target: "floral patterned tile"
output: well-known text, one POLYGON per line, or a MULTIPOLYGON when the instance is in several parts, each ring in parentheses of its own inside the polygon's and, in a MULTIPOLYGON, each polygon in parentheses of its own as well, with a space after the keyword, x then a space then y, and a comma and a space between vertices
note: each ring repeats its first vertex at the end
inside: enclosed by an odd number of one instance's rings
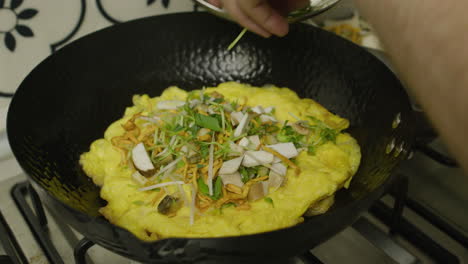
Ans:
MULTIPOLYGON (((0 113, 4 113, 7 109, 11 96, 24 78, 35 66, 52 53, 74 40, 92 32, 117 23, 148 16, 178 12, 194 11, 196 8, 191 0, 39 0, 0 0, 0 113)), ((0 115, 0 131, 4 126, 4 115, 0 115)))

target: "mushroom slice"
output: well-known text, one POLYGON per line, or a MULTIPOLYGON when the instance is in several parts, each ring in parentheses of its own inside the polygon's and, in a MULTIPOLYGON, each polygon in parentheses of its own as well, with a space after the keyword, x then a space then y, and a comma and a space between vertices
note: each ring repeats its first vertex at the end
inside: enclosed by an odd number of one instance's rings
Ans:
POLYGON ((275 108, 272 106, 268 107, 267 106, 264 110, 264 112, 268 114, 268 113, 272 113, 275 108))
POLYGON ((248 195, 248 200, 251 201, 255 201, 264 197, 265 195, 264 191, 263 182, 257 182, 250 187, 248 195))
POLYGON ((157 108, 163 110, 176 110, 177 108, 182 106, 185 105, 185 101, 173 100, 168 100, 166 101, 161 101, 157 103, 157 108))
POLYGON ((269 115, 262 114, 261 116, 260 114, 260 121, 263 123, 267 123, 271 122, 272 123, 276 123, 277 121, 273 116, 269 116, 269 115))
POLYGON ((174 216, 177 212, 182 206, 182 201, 178 198, 170 195, 166 195, 161 201, 158 206, 158 212, 161 214, 169 216, 174 216))
MULTIPOLYGON (((298 154, 298 152, 296 148, 293 143, 289 142, 287 143, 280 143, 272 145, 268 145, 267 147, 272 149, 274 150, 283 156, 289 159, 296 157, 298 154)), ((278 162, 281 160, 278 158, 274 160, 276 161, 274 162, 278 162)))
POLYGON ((240 146, 232 142, 229 143, 229 144, 231 152, 227 155, 230 156, 240 156, 244 154, 244 149, 240 146))
POLYGON ((277 189, 283 185, 285 177, 287 170, 286 166, 285 166, 281 163, 277 163, 273 164, 269 174, 268 185, 269 188, 277 189))
POLYGON ((258 135, 252 135, 254 136, 250 136, 248 137, 249 143, 248 148, 254 150, 258 149, 257 148, 261 143, 260 139, 258 135))
POLYGON ((252 107, 251 109, 254 113, 261 114, 265 113, 265 112, 262 106, 254 106, 256 107, 252 107))
POLYGON ((242 165, 245 167, 252 167, 265 164, 269 164, 273 162, 274 158, 273 154, 270 153, 265 151, 246 151, 244 155, 244 160, 243 158, 242 165))
POLYGON ((133 148, 132 153, 132 159, 133 163, 138 171, 145 176, 150 175, 154 172, 155 168, 145 148, 143 143, 139 143, 133 148))
POLYGON ((231 123, 234 125, 238 125, 241 121, 244 115, 242 112, 232 112, 231 115, 231 123))
POLYGON ((221 177, 222 181, 224 185, 231 184, 235 185, 241 188, 244 186, 244 183, 242 182, 240 173, 236 171, 237 172, 235 172, 231 174, 220 174, 219 177, 221 177))
POLYGON ((243 158, 244 157, 239 157, 230 160, 223 163, 222 166, 219 171, 219 174, 231 174, 236 172, 239 168, 242 162, 243 158))
POLYGON ((243 148, 247 148, 249 144, 249 142, 248 138, 245 137, 243 138, 239 141, 238 145, 243 148))

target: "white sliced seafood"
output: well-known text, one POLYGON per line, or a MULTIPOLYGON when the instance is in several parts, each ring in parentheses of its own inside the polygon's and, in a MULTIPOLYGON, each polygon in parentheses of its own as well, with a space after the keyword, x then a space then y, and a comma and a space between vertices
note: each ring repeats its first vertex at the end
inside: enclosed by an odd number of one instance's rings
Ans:
POLYGON ((176 110, 177 108, 182 106, 185 105, 185 101, 175 100, 168 100, 166 101, 161 101, 157 103, 157 108, 163 110, 176 110))
POLYGON ((264 151, 246 151, 244 154, 244 158, 241 164, 245 167, 252 167, 265 164, 269 164, 273 162, 274 158, 274 157, 271 153, 264 151))
POLYGON ((138 170, 142 172, 146 172, 154 170, 155 168, 145 148, 143 143, 138 143, 132 150, 132 157, 133 163, 138 170))
POLYGON ((244 157, 240 157, 236 158, 223 162, 223 164, 219 171, 219 174, 231 174, 236 172, 239 168, 242 162, 243 158, 244 157))
POLYGON ((241 188, 242 188, 244 184, 242 181, 240 173, 236 171, 237 172, 235 172, 231 174, 219 174, 219 178, 220 176, 224 185, 231 184, 235 185, 241 188))

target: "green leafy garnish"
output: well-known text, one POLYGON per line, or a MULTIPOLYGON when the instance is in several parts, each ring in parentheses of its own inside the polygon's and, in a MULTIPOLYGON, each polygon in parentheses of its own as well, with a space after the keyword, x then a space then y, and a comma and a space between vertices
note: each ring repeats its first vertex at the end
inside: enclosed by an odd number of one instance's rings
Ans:
POLYGON ((319 134, 324 144, 326 141, 336 142, 336 138, 339 134, 339 131, 335 130, 331 128, 322 121, 315 117, 311 116, 306 116, 310 119, 316 124, 309 126, 312 129, 319 130, 319 134))
POLYGON ((209 196, 209 189, 207 185, 205 183, 202 177, 201 177, 197 180, 198 186, 198 188, 200 192, 204 195, 209 196))
POLYGON ((226 203, 221 206, 221 210, 222 209, 230 207, 234 207, 237 205, 235 203, 231 202, 227 203, 226 203))
POLYGON ((241 179, 243 183, 247 183, 250 179, 248 170, 244 167, 240 167, 240 172, 242 179, 241 179))
POLYGON ((144 202, 140 200, 136 200, 138 201, 133 201, 132 204, 140 206, 144 204, 144 202))
POLYGON ((275 205, 274 207, 274 203, 272 199, 273 198, 268 197, 264 197, 264 200, 268 203, 270 203, 273 207, 274 209, 275 205))
POLYGON ((316 147, 311 145, 307 147, 307 150, 308 154, 313 155, 317 154, 316 153, 316 147))
POLYGON ((198 132, 200 129, 200 127, 196 125, 194 125, 192 126, 187 129, 191 134, 194 137, 196 137, 198 132))
POLYGON ((222 189, 223 185, 221 177, 217 177, 214 185, 213 196, 211 196, 212 199, 217 200, 222 197, 222 189))
POLYGON ((222 181, 220 177, 217 177, 213 187, 213 195, 210 195, 208 186, 204 181, 202 177, 200 177, 197 181, 199 190, 202 194, 207 196, 214 200, 217 200, 222 197, 222 189, 223 185, 222 181))
POLYGON ((210 129, 214 131, 220 132, 222 131, 219 121, 216 117, 201 115, 203 114, 196 113, 195 116, 195 122, 198 126, 210 129))
POLYGON ((199 169, 205 167, 205 165, 201 164, 198 164, 196 165, 198 169, 199 167, 199 169))
POLYGON ((181 161, 177 162, 176 167, 177 169, 181 168, 185 166, 185 162, 183 160, 179 160, 181 161))
POLYGON ((207 144, 201 144, 200 147, 200 154, 203 159, 206 159, 208 157, 209 153, 209 145, 207 144))

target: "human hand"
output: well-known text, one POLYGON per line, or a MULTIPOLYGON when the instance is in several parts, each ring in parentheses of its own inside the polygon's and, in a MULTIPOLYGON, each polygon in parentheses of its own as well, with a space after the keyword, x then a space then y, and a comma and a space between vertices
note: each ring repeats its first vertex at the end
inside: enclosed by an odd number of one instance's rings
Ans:
POLYGON ((266 38, 271 36, 272 34, 278 36, 285 36, 289 30, 289 25, 285 17, 289 12, 305 6, 309 3, 309 0, 207 0, 212 4, 226 10, 234 20, 246 28, 266 38))

